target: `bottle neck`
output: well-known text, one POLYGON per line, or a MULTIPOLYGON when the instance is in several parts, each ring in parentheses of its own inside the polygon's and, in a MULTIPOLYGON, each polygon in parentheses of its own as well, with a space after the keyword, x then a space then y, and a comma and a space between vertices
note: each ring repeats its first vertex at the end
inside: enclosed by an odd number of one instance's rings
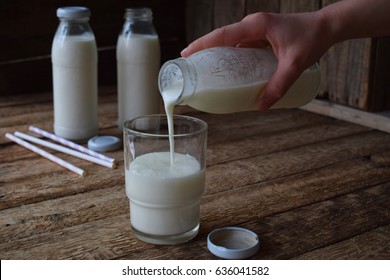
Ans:
POLYGON ((89 18, 69 19, 60 18, 60 23, 58 27, 56 35, 59 36, 93 36, 93 33, 88 21, 89 18))
POLYGON ((160 70, 158 80, 160 92, 165 100, 166 98, 178 105, 186 105, 189 100, 196 90, 197 84, 197 76, 195 68, 190 61, 184 58, 176 58, 178 59, 171 60, 164 63, 160 70))
POLYGON ((132 34, 147 35, 157 35, 154 27, 152 21, 152 12, 150 8, 135 8, 133 9, 126 9, 125 16, 124 15, 125 21, 121 33, 121 35, 128 37, 132 34))
POLYGON ((88 24, 89 22, 89 18, 87 17, 85 18, 70 19, 68 18, 59 18, 60 22, 63 23, 71 24, 74 23, 76 24, 81 23, 81 24, 86 23, 88 24))
POLYGON ((153 17, 152 16, 152 10, 149 8, 129 8, 125 10, 125 13, 124 18, 128 21, 152 21, 153 17))

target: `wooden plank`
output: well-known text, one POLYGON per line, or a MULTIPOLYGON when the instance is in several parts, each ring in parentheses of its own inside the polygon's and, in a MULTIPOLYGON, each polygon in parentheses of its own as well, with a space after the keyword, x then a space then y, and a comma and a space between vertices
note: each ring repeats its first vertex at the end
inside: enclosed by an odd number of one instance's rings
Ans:
POLYGON ((335 118, 357 124, 369 127, 375 129, 390 133, 390 118, 386 116, 378 115, 380 114, 371 113, 356 109, 350 108, 346 106, 339 105, 334 103, 322 100, 314 100, 301 108, 304 110, 335 118))
MULTIPOLYGON (((257 229, 263 241, 263 246, 256 258, 265 259, 289 259, 301 255, 306 252, 325 247, 354 237, 367 231, 373 230, 379 227, 389 225, 389 184, 376 186, 316 204, 310 205, 279 214, 267 217, 263 219, 258 223, 247 223, 257 229)), ((354 252, 358 258, 376 259, 376 255, 368 257, 364 252, 360 253, 358 249, 354 252)), ((350 252, 346 252, 342 258, 347 258, 350 252)), ((387 254, 386 259, 390 258, 387 254)))
MULTIPOLYGON (((366 38, 361 39, 353 39, 339 43, 330 48, 320 61, 320 65, 322 74, 322 81, 319 96, 326 97, 331 101, 344 105, 369 111, 376 110, 381 110, 385 109, 382 103, 374 102, 375 99, 372 85, 375 79, 375 84, 381 84, 370 70, 375 69, 375 51, 376 39, 366 38)), ((338 0, 323 0, 323 6, 338 2, 338 0)), ((383 72, 385 68, 379 67, 383 72)))
MULTIPOLYGON (((52 102, 42 101, 40 106, 36 106, 26 103, 25 105, 21 105, 17 107, 3 108, 0 114, 0 144, 11 143, 11 141, 3 136, 7 133, 13 132, 18 130, 24 132, 28 132, 28 126, 33 125, 51 132, 53 131, 53 117, 52 102)), ((109 101, 103 96, 99 96, 99 106, 98 110, 99 118, 99 130, 105 130, 109 128, 115 128, 113 133, 116 134, 121 132, 117 129, 117 116, 116 111, 118 103, 109 101)))
MULTIPOLYGON (((65 158, 83 167, 91 173, 89 177, 81 178, 9 142, 0 144, 0 223, 0 259, 217 259, 208 251, 206 242, 208 233, 217 227, 237 225, 253 230, 259 234, 261 239, 261 250, 252 259, 322 258, 328 256, 341 259, 353 256, 358 259, 389 259, 388 251, 383 250, 384 240, 376 230, 390 225, 390 134, 300 110, 272 110, 266 113, 248 112, 224 115, 213 115, 200 112, 185 106, 179 106, 176 112, 198 117, 207 121, 209 125, 209 141, 207 159, 206 191, 202 200, 200 234, 192 241, 178 246, 156 246, 138 241, 131 232, 129 224, 129 209, 124 187, 123 154, 121 150, 108 154, 120 160, 119 169, 112 170, 70 157, 65 158), (369 243, 364 249, 355 246, 358 240, 369 243)), ((10 128, 22 127, 22 122, 41 117, 40 125, 52 125, 52 120, 44 116, 51 113, 51 95, 47 95, 42 101, 42 107, 34 106, 28 98, 23 100, 0 98, 1 120, 14 112, 4 123, 10 128), (2 104, 13 104, 10 109, 2 104)), ((112 89, 102 95, 100 110, 104 116, 100 119, 101 133, 121 136, 116 127, 116 92, 112 89)))
POLYGON ((118 215, 114 217, 82 224, 71 227, 65 228, 55 232, 48 232, 27 238, 20 239, 14 242, 9 242, 0 244, 1 251, 0 254, 2 259, 113 259, 125 254, 147 249, 148 245, 137 241, 131 234, 128 222, 128 214, 126 215, 118 215))
POLYGON ((388 77, 390 61, 390 36, 386 37, 374 38, 373 55, 373 68, 370 73, 371 77, 371 81, 372 87, 370 88, 371 92, 370 97, 368 101, 368 108, 372 111, 379 111, 386 110, 390 108, 390 80, 388 77))
POLYGON ((186 17, 187 15, 186 24, 186 36, 187 44, 198 38, 213 30, 213 25, 214 2, 209 0, 187 0, 186 3, 186 17))
POLYGON ((187 2, 187 42, 190 42, 199 37, 211 31, 215 28, 219 27, 239 21, 247 14, 259 11, 276 12, 278 11, 278 1, 255 0, 225 1, 218 0, 214 1, 204 0, 198 1, 192 0, 187 2))
POLYGON ((1 259, 14 258, 52 258, 56 259, 73 258, 81 259, 90 258, 186 258, 189 249, 199 247, 203 249, 190 257, 195 258, 208 258, 205 239, 209 231, 217 227, 240 224, 259 233, 262 239, 262 250, 255 258, 291 258, 309 250, 313 250, 329 243, 337 233, 337 240, 343 240, 352 237, 368 228, 382 224, 390 223, 389 206, 389 185, 381 185, 370 187, 381 180, 371 181, 382 172, 365 160, 350 162, 345 162, 303 174, 297 174, 228 191, 205 195, 202 204, 202 221, 208 221, 202 224, 200 235, 192 242, 172 247, 156 246, 137 241, 131 233, 128 223, 128 208, 123 186, 119 185, 96 190, 89 193, 84 192, 75 195, 2 211, 0 225, 6 229, 1 238, 10 237, 9 241, 0 243, 0 255, 1 259), (316 196, 319 187, 326 196, 316 196), (359 207, 368 203, 374 207, 359 207), (350 220, 348 226, 344 229, 345 221, 350 220), (324 226, 324 221, 330 221, 329 226, 324 226), (296 252, 296 243, 301 244, 296 252), (381 213, 379 219, 372 219, 381 213))
POLYGON ((369 89, 369 72, 371 60, 371 55, 372 39, 354 39, 339 43, 330 48, 326 54, 321 59, 320 64, 322 76, 322 80, 320 88, 320 96, 327 96, 329 100, 341 104, 363 109, 368 109, 369 89))
POLYGON ((128 200, 124 188, 121 181, 117 184, 106 184, 108 188, 102 188, 91 190, 87 193, 84 192, 64 197, 57 198, 26 205, 20 208, 12 208, 2 211, 0 217, 0 222, 2 229, 0 233, 0 243, 26 238, 45 232, 53 232, 68 227, 102 219, 111 218, 115 216, 129 213, 128 200))
POLYGON ((273 13, 279 12, 279 1, 259 0, 246 0, 246 14, 249 14, 257 12, 275 12, 273 13))
MULTIPOLYGON (((388 182, 389 174, 389 168, 379 168, 370 162, 362 160, 357 160, 353 162, 341 162, 333 165, 329 165, 316 169, 304 172, 290 173, 283 176, 263 178, 256 183, 253 179, 240 184, 236 181, 234 187, 230 189, 222 189, 216 181, 211 182, 206 186, 211 190, 206 193, 203 199, 204 203, 203 210, 204 215, 207 216, 207 225, 203 225, 204 230, 208 231, 215 227, 226 226, 230 224, 235 224, 244 223, 264 217, 272 216, 276 213, 288 212, 292 209, 297 209, 305 205, 309 205, 333 199, 343 195, 356 192, 361 189, 378 184, 384 184, 388 182), (321 197, 315 194, 321 189, 321 197), (370 176, 363 175, 366 169, 370 176), (380 177, 373 180, 371 175, 380 177)), ((243 175, 239 169, 235 174, 239 175, 243 175)), ((225 178, 231 178, 235 176, 229 174, 225 178)), ((389 196, 383 199, 389 201, 389 196)))
POLYGON ((245 15, 245 0, 214 0, 214 17, 213 28, 217 28, 226 25, 237 22, 242 20, 245 15))
POLYGON ((250 138, 233 139, 235 140, 224 139, 211 146, 207 159, 208 164, 211 165, 243 158, 275 152, 298 147, 301 145, 309 145, 321 142, 325 140, 329 141, 330 140, 350 136, 361 132, 363 131, 356 127, 340 127, 340 123, 320 123, 313 124, 307 127, 297 127, 296 130, 300 132, 285 130, 260 136, 249 136, 250 138), (255 145, 255 143, 262 143, 262 145, 255 145), (317 134, 319 130, 323 134, 317 134))
MULTIPOLYGON (((309 116, 298 112, 301 110, 286 110, 284 111, 278 111, 268 112, 264 114, 255 111, 251 112, 223 115, 197 114, 196 116, 207 122, 209 126, 208 134, 210 139, 208 140, 209 145, 229 143, 235 142, 240 139, 249 140, 253 137, 283 137, 280 135, 290 134, 290 138, 294 134, 298 135, 307 134, 303 130, 309 129, 317 127, 339 125, 338 121, 323 117, 317 114, 313 114, 309 116), (234 131, 238 133, 228 133, 234 131)), ((343 123, 346 134, 352 134, 369 130, 364 127, 343 123)), ((326 136, 334 132, 327 130, 326 136)), ((317 137, 308 133, 307 137, 317 137)))
MULTIPOLYGON (((7 133, 12 133, 18 131, 29 133, 28 128, 30 125, 34 125, 47 131, 53 132, 53 126, 52 113, 38 113, 36 114, 31 114, 31 116, 36 117, 40 121, 32 123, 28 119, 26 120, 24 116, 19 119, 20 123, 18 124, 13 124, 12 126, 0 127, 0 144, 9 144, 13 142, 4 136, 7 133)), ((118 134, 118 132, 120 137, 122 132, 118 130, 117 125, 117 114, 105 117, 100 117, 98 121, 103 123, 99 127, 99 133, 103 133, 105 131, 114 135, 118 134)), ((81 144, 86 144, 85 142, 81 144)))
MULTIPOLYGON (((1 177, 0 182, 1 189, 0 202, 0 209, 15 207, 27 204, 75 194, 78 193, 106 187, 116 183, 119 184, 123 178, 123 165, 118 157, 119 164, 116 169, 110 169, 108 173, 105 167, 90 164, 84 161, 63 155, 59 153, 52 153, 55 155, 87 171, 88 175, 84 178, 70 172, 65 169, 42 158, 28 158, 35 155, 31 154, 25 155, 24 151, 20 150, 19 161, 3 163, 0 173, 1 177)), ((119 151, 116 153, 106 153, 114 157, 124 153, 119 151)))
MULTIPOLYGON (((351 160, 358 157, 364 158, 387 149, 388 149, 388 144, 381 145, 375 138, 380 137, 378 133, 376 136, 366 137, 362 135, 326 141, 326 143, 317 143, 303 147, 279 151, 266 154, 259 154, 255 156, 228 162, 225 164, 217 164, 208 167, 207 183, 217 186, 212 190, 207 190, 216 192, 234 188, 238 188, 246 185, 269 180, 291 174, 300 173, 330 165, 337 164, 338 162, 351 160), (371 147, 367 146, 368 141, 375 141, 371 147), (219 175, 224 173, 224 177, 219 175)), ((242 152, 238 149, 237 152, 242 152)))
MULTIPOLYGON (((388 79, 384 75, 388 72, 390 57, 387 50, 390 46, 389 39, 385 37, 372 39, 371 38, 350 40, 336 44, 321 58, 320 64, 322 75, 322 80, 318 96, 340 104, 369 111, 379 111, 389 109, 390 100, 388 92, 390 91, 388 79)), ((280 3, 280 10, 282 13, 301 12, 305 12, 317 10, 324 6, 337 2, 339 0, 301 0, 297 1, 293 0, 282 0, 280 3)))
POLYGON ((321 6, 321 0, 280 0, 280 12, 283 13, 289 13, 306 12, 318 10, 321 6))
POLYGON ((371 259, 380 260, 388 260, 390 256, 389 235, 390 237, 390 224, 364 233, 338 243, 306 253, 295 258, 295 259, 306 260, 312 259, 323 260, 331 259, 334 260, 367 260, 371 259))
MULTIPOLYGON (((222 115, 218 116, 206 114, 198 114, 197 117, 201 117, 208 122, 210 127, 209 131, 211 139, 216 139, 209 143, 208 165, 218 164, 214 159, 219 158, 219 162, 251 156, 267 153, 316 142, 363 132, 367 130, 361 127, 344 125, 342 129, 338 129, 336 122, 333 126, 332 122, 320 116, 307 118, 306 113, 298 110, 288 110, 284 111, 274 111, 267 115, 267 122, 262 121, 265 116, 256 112, 251 112, 240 114, 222 115), (321 133, 315 133, 316 127, 325 131, 321 133), (256 133, 266 137, 263 141, 260 136, 255 137, 256 133), (220 118, 224 120, 217 125, 215 122, 220 118), (256 141, 261 141, 263 145, 255 145, 256 141), (232 129, 237 130, 234 134, 228 133, 232 129), (242 118, 244 115, 251 116, 246 119, 242 118), (210 120, 211 115, 214 119, 214 121, 210 120), (285 122, 284 119, 289 119, 289 122, 285 122), (302 137, 302 135, 306 135, 311 137, 302 137), (249 136, 253 140, 248 140, 249 136), (296 143, 292 145, 288 143, 296 143)), ((41 168, 46 169, 52 167, 52 163, 48 162, 18 146, 11 145, 4 149, 4 153, 0 152, 4 161, 9 162, 7 175, 9 179, 18 177, 19 163, 12 163, 16 158, 10 159, 7 155, 12 154, 17 155, 21 161, 34 160, 39 164, 34 164, 34 168, 31 172, 31 176, 35 176, 41 172, 41 168), (14 150, 18 152, 8 153, 14 150)), ((110 120, 106 118, 102 119, 103 123, 111 123, 113 130, 109 132, 114 135, 120 133, 115 127, 116 116, 114 113, 110 120)), ((40 125, 40 127, 50 130, 50 120, 47 120, 48 127, 40 125)), ((65 177, 67 173, 60 169, 56 169, 65 177)), ((117 104, 111 103, 111 110, 115 110, 117 104)), ((22 126, 24 132, 28 126, 22 126)), ((26 113, 25 118, 32 117, 26 113)), ((23 176, 29 178, 28 172, 23 176)), ((10 132, 10 128, 7 128, 6 132, 10 132)), ((76 160, 75 163, 84 164, 76 160)), ((359 135, 355 138, 358 142, 359 135)), ((68 158, 71 162, 75 159, 68 158)), ((109 105, 105 103, 103 108, 109 105)), ((21 162, 22 165, 29 164, 21 162)), ((10 190, 11 194, 15 190, 10 190)), ((94 172, 95 168, 90 169, 94 172)), ((6 139, 2 136, 0 139, 6 139)), ((120 154, 117 155, 121 158, 120 154)))
MULTIPOLYGON (((210 145, 208 149, 208 168, 207 183, 218 186, 214 191, 221 191, 286 175, 293 173, 298 173, 336 163, 345 160, 358 157, 366 157, 390 147, 390 135, 374 132, 339 138, 331 133, 330 137, 335 139, 322 142, 326 139, 326 133, 315 133, 320 136, 317 142, 298 133, 299 138, 308 139, 308 143, 299 140, 295 147, 284 140, 280 139, 280 145, 275 145, 276 138, 262 140, 262 148, 258 149, 259 138, 253 138, 252 142, 242 139, 243 145, 226 145, 210 145), (221 159, 215 160, 217 154, 221 159), (225 174, 222 178, 219 174, 225 174)), ((118 180, 123 180, 123 168, 121 163, 117 168, 105 174, 104 168, 69 156, 60 156, 64 159, 86 170, 90 175, 85 178, 81 178, 76 175, 71 174, 66 170, 16 145, 10 145, 1 154, 5 155, 9 153, 18 157, 5 160, 0 172, 1 176, 1 187, 0 208, 7 208, 87 191, 104 185, 111 180, 111 176, 117 176, 118 180), (99 176, 99 184, 95 181, 99 176), (40 178, 32 182, 32 178, 40 178), (47 192, 48 187, 51 191, 47 192)), ((121 151, 107 154, 115 158, 122 163, 123 155, 121 151)), ((286 137, 291 139, 290 133, 286 137)), ((326 126, 324 131, 329 130, 326 126)))

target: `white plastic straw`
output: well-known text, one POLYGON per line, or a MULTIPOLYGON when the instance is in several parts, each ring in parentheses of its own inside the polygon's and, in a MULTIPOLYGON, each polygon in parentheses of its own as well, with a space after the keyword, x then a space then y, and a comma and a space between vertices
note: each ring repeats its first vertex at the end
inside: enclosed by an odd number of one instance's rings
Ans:
POLYGON ((16 131, 15 134, 16 136, 37 144, 50 148, 54 150, 62 152, 88 161, 93 162, 100 165, 111 168, 115 168, 116 167, 115 163, 111 163, 106 161, 77 151, 60 145, 54 144, 50 142, 34 137, 24 133, 16 131))
POLYGON ((101 159, 110 162, 115 162, 115 159, 113 158, 108 157, 104 155, 91 150, 73 142, 41 129, 34 126, 29 126, 29 130, 41 135, 45 137, 60 143, 66 146, 70 147, 79 151, 90 155, 101 159))
POLYGON ((50 160, 55 163, 68 169, 82 176, 86 176, 87 173, 83 170, 59 158, 27 142, 11 134, 7 133, 4 135, 9 139, 29 150, 30 150, 50 160))

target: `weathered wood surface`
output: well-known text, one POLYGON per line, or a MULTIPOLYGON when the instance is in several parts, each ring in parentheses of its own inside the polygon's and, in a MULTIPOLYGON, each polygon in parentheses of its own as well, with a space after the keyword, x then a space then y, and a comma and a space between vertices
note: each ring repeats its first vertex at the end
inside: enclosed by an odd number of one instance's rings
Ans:
MULTIPOLYGON (((0 259, 217 259, 207 250, 206 239, 208 233, 215 228, 234 225, 248 228, 259 234, 261 241, 260 249, 253 259, 390 259, 390 135, 376 130, 299 110, 276 110, 265 113, 252 112, 223 115, 213 115, 199 112, 187 107, 177 107, 177 113, 195 116, 206 121, 209 125, 208 136, 206 190, 201 204, 201 231, 195 239, 185 244, 174 246, 156 246, 139 241, 133 236, 129 224, 129 207, 124 188, 123 151, 107 153, 120 161, 119 167, 113 170, 58 153, 55 154, 87 170, 89 176, 81 177, 9 141, 3 134, 17 130, 27 131, 28 125, 33 124, 52 131, 52 100, 49 94, 14 97, 0 97, 0 259)), ((100 92, 99 106, 101 134, 122 135, 116 127, 116 93, 114 88, 103 88, 100 92)))
POLYGON ((304 12, 308 12, 317 10, 321 8, 321 1, 319 0, 281 0, 280 3, 280 12, 283 13, 291 13, 304 12))
POLYGON ((390 119, 388 113, 390 112, 382 112, 387 114, 370 113, 362 110, 349 107, 333 103, 328 101, 315 99, 308 104, 304 105, 301 109, 323 115, 336 118, 345 121, 362 125, 385 132, 390 133, 390 119))

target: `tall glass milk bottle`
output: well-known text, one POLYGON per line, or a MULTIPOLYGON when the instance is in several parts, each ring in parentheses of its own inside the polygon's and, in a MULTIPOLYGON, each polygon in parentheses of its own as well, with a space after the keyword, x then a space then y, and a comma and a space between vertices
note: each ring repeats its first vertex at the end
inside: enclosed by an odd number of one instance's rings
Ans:
POLYGON ((98 119, 97 70, 97 48, 95 38, 89 24, 90 10, 85 7, 64 7, 57 9, 57 15, 60 21, 53 41, 52 48, 53 83, 54 99, 54 130, 56 135, 67 139, 79 141, 85 140, 98 134, 98 119))
POLYGON ((122 130, 125 121, 139 116, 159 113, 160 107, 160 97, 158 89, 158 74, 160 66, 160 48, 159 39, 152 22, 152 10, 149 8, 133 8, 125 10, 125 22, 118 38, 117 45, 117 68, 118 90, 118 127, 122 130))
MULTIPOLYGON (((159 71, 159 88, 165 102, 176 105, 188 105, 199 110, 212 113, 228 113, 253 110, 257 110, 257 102, 262 89, 277 68, 277 59, 271 49, 236 48, 230 47, 216 47, 197 52, 186 58, 179 58, 165 62, 159 71)), ((270 108, 294 108, 302 106, 311 101, 317 94, 320 82, 320 73, 318 63, 306 69, 303 73, 284 96, 270 108)))

